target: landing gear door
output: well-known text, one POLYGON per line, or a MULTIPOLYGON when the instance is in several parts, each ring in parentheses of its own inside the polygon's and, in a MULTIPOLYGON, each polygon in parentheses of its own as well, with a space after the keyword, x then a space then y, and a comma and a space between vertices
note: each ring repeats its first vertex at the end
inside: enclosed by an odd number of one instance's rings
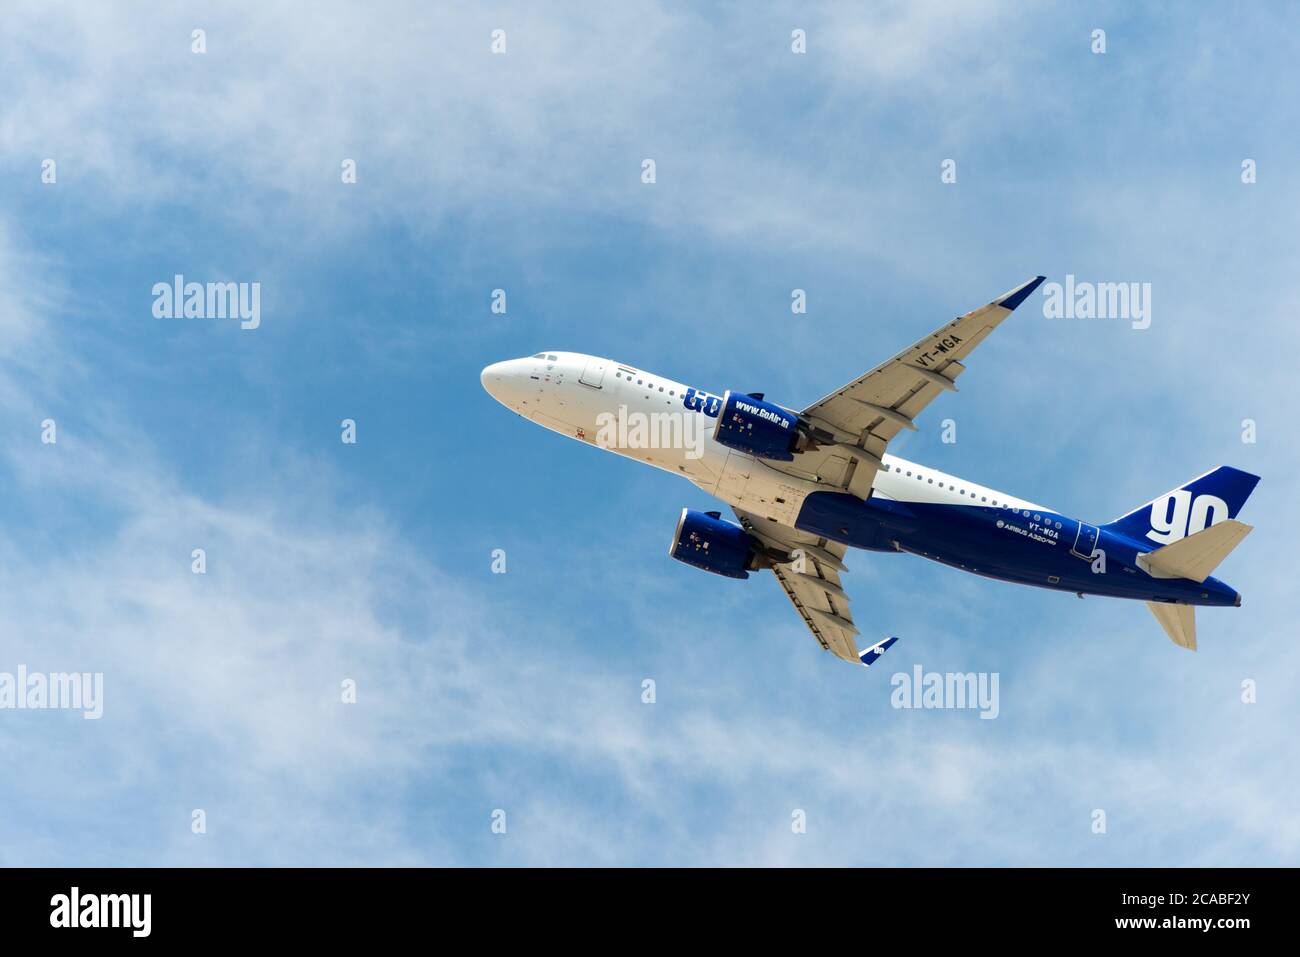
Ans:
POLYGON ((606 361, 599 359, 591 359, 587 363, 580 377, 580 383, 596 388, 601 388, 606 369, 606 361))
POLYGON ((1087 559, 1091 559, 1095 551, 1099 535, 1099 531, 1097 527, 1080 522, 1074 546, 1071 550, 1076 556, 1087 559))

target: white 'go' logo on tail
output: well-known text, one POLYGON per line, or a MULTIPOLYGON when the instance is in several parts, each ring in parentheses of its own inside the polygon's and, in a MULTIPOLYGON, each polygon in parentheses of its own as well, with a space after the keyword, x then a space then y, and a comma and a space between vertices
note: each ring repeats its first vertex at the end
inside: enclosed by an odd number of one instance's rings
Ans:
POLYGON ((1229 517, 1229 506, 1219 497, 1209 494, 1199 494, 1194 498, 1189 490, 1179 489, 1152 503, 1150 520, 1151 530, 1146 533, 1148 538, 1162 545, 1167 545, 1193 534, 1229 517))

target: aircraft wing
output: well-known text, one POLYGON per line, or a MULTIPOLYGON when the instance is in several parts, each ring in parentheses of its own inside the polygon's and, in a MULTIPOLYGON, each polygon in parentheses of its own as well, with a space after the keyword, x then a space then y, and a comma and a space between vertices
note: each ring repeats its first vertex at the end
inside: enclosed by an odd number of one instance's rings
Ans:
POLYGON ((847 595, 841 585, 840 573, 848 570, 843 563, 846 546, 772 521, 749 512, 734 510, 745 529, 774 551, 789 553, 798 550, 795 562, 771 565, 778 581, 813 635, 825 650, 846 661, 867 664, 858 650, 855 639, 859 631, 854 625, 847 595))
POLYGON ((957 391, 953 383, 965 368, 962 361, 1045 280, 1040 275, 987 304, 948 323, 889 360, 881 364, 807 408, 801 415, 832 438, 813 449, 797 454, 791 468, 866 498, 888 441, 902 429, 916 430, 913 420, 941 391, 957 391))

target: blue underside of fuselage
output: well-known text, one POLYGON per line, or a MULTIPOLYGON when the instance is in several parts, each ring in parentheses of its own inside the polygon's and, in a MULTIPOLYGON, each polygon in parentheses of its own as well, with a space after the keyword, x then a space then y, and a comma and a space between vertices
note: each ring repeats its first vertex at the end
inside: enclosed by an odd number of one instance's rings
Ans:
MULTIPOLYGON (((806 498, 795 527, 853 547, 881 551, 905 551, 987 577, 1071 592, 1198 605, 1234 605, 1240 601, 1235 589, 1212 577, 1200 584, 1184 579, 1153 578, 1135 564, 1137 555, 1157 548, 1101 529, 1091 559, 1073 553, 1082 523, 1059 514, 1039 511, 1028 514, 1013 508, 901 502, 877 496, 864 501, 848 493, 814 492, 806 498), (1097 550, 1104 553, 1104 563, 1096 560, 1097 550)), ((1085 539, 1095 527, 1083 525, 1085 539)))

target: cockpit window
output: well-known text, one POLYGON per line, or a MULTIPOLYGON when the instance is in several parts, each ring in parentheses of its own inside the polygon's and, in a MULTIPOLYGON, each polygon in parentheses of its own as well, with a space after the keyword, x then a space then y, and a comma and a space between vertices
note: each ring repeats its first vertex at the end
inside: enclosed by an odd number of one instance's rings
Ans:
POLYGON ((540 353, 535 355, 534 354, 533 358, 543 359, 547 358, 545 353, 540 353))
POLYGON ((552 354, 546 356, 547 360, 553 362, 558 361, 557 355, 552 354))

